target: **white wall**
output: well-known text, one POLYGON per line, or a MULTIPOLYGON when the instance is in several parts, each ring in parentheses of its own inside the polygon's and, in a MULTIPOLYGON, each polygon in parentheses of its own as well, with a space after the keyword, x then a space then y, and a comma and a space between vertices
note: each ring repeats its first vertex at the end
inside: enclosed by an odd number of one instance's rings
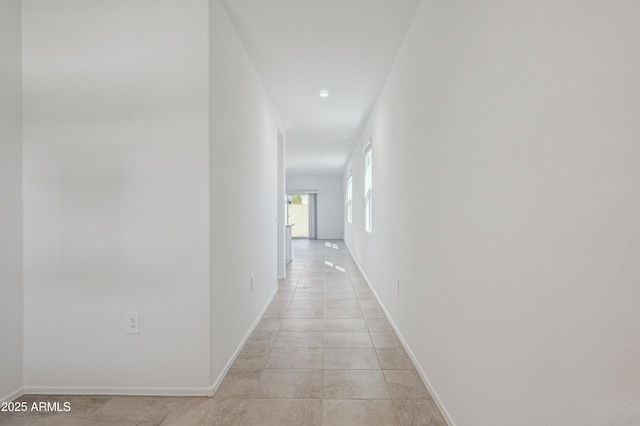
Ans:
POLYGON ((212 358, 214 385, 219 383, 231 357, 235 353, 277 288, 277 228, 276 218, 278 213, 278 120, 263 86, 220 1, 213 0, 210 5, 211 81, 211 112, 210 116, 211 140, 211 245, 212 295, 212 358), (251 291, 251 274, 255 279, 255 289, 251 291))
POLYGON ((323 175, 287 175, 286 187, 288 193, 299 191, 317 191, 317 239, 343 239, 343 221, 345 206, 342 181, 341 176, 323 175))
POLYGON ((346 230, 346 240, 449 415, 456 425, 640 425, 640 371, 638 364, 640 325, 640 190, 640 120, 640 55, 640 5, 623 1, 489 2, 424 0, 421 5, 362 137, 373 136, 374 228, 370 236, 363 231, 362 151, 356 146, 349 166, 354 172, 354 223, 346 230), (400 295, 395 295, 395 278, 401 278, 400 295))
POLYGON ((206 0, 115 0, 106 2, 77 0, 23 0, 24 115, 25 382, 27 392, 198 392, 211 385, 210 359, 209 274, 208 4, 206 0), (125 312, 140 311, 141 335, 125 335, 125 312))
POLYGON ((22 389, 23 381, 23 294, 22 271, 22 159, 21 134, 22 130, 21 105, 21 13, 19 0, 0 1, 0 93, 0 201, 0 270, 1 293, 0 298, 0 339, 2 348, 0 352, 0 401, 13 396, 22 389))

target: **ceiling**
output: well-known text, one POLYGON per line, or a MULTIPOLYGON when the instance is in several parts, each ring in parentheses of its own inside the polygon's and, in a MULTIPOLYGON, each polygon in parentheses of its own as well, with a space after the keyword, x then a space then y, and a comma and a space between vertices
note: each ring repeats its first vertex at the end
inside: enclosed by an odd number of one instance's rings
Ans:
POLYGON ((225 7, 274 104, 287 129, 287 174, 342 174, 349 155, 376 99, 421 0, 224 0, 225 7), (329 96, 325 98, 319 96, 320 90, 328 90, 329 96))

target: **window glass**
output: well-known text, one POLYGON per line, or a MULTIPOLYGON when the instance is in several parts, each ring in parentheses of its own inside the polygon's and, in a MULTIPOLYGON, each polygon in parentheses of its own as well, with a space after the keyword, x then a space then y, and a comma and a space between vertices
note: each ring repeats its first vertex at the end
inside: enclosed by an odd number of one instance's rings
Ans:
POLYGON ((365 154, 365 221, 365 228, 367 232, 372 232, 372 151, 370 147, 365 154))
POLYGON ((347 198, 346 202, 347 216, 347 223, 351 224, 352 222, 352 176, 349 176, 347 183, 347 198))

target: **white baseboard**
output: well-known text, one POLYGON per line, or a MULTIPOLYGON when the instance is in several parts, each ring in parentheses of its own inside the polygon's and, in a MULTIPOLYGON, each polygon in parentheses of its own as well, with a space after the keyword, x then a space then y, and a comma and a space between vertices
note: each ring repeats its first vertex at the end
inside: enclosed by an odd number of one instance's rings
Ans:
POLYGON ((270 305, 279 290, 276 288, 272 295, 271 295, 263 308, 250 328, 246 334, 227 363, 222 371, 214 381, 212 388, 211 386, 212 391, 211 395, 215 395, 222 381, 235 361, 242 349, 253 332, 261 320, 264 314, 270 305))
POLYGON ((155 388, 133 387, 59 387, 37 386, 29 386, 24 389, 24 394, 68 395, 101 395, 154 396, 209 396, 213 395, 213 387, 174 388, 155 388))
POLYGON ((353 254, 350 247, 345 243, 346 246, 354 261, 358 267, 374 296, 384 313, 391 326, 397 335, 403 347, 409 356, 430 394, 445 420, 449 426, 455 426, 455 422, 454 422, 435 389, 432 385, 422 367, 414 355, 410 347, 407 343, 399 329, 395 324, 388 311, 375 290, 363 269, 353 254))
POLYGON ((4 396, 5 397, 0 398, 0 403, 10 402, 21 396, 25 393, 23 389, 19 389, 15 391, 4 396))

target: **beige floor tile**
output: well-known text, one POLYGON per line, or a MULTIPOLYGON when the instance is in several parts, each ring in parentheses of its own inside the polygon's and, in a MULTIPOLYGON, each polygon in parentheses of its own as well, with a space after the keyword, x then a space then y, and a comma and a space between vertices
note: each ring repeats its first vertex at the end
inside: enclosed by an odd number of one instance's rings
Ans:
POLYGON ((361 308, 365 309, 380 308, 380 307, 376 300, 368 299, 363 299, 358 301, 361 308))
POLYGON ((373 346, 368 332, 324 332, 324 348, 372 348, 373 346))
POLYGON ((290 309, 298 310, 314 308, 324 308, 324 299, 310 299, 308 300, 296 300, 290 303, 289 308, 290 309))
POLYGON ((356 300, 357 298, 355 292, 351 291, 352 292, 326 292, 325 295, 325 299, 328 300, 356 300))
POLYGON ((380 348, 376 349, 381 367, 386 370, 395 369, 414 369, 414 365, 405 350, 401 348, 380 348))
MULTIPOLYGON (((371 291, 370 287, 365 282, 364 284, 356 282, 353 282, 352 284, 353 288, 356 293, 360 292, 371 291)), ((365 299, 358 299, 361 300, 367 300, 365 299)))
POLYGON ((324 331, 355 331, 364 332, 368 331, 365 321, 362 319, 324 319, 324 331))
POLYGON ((359 304, 357 299, 349 299, 345 300, 335 299, 325 300, 324 308, 359 308, 359 304))
POLYGON ((278 347, 281 348, 319 348, 323 347, 323 332, 307 331, 280 331, 273 345, 274 348, 278 347))
POLYGON ((325 284, 325 287, 328 287, 325 293, 329 298, 334 299, 340 299, 344 298, 351 299, 350 295, 351 296, 356 295, 352 285, 346 286, 341 285, 335 288, 330 282, 325 284))
POLYGON ((327 292, 349 292, 349 293, 353 292, 353 288, 352 284, 348 281, 340 281, 342 282, 330 281, 328 279, 325 285, 325 288, 327 292))
MULTIPOLYGON (((298 279, 301 274, 303 270, 304 265, 295 265, 292 267, 287 267, 286 274, 286 278, 282 279, 278 279, 278 282, 294 280, 294 279, 298 279)), ((288 265, 291 266, 291 264, 288 265)))
POLYGON ((364 318, 386 318, 386 316, 381 308, 362 308, 362 313, 364 318))
POLYGON ((322 370, 300 369, 265 369, 254 394, 254 399, 312 399, 321 397, 322 385, 322 370))
POLYGON ((341 281, 351 282, 351 278, 342 257, 340 257, 333 260, 333 268, 328 269, 325 274, 325 278, 337 282, 343 282, 341 281))
POLYGON ((31 413, 27 412, 0 412, 0 425, 5 426, 22 426, 27 425, 34 420, 35 416, 31 413))
POLYGON ((291 300, 292 302, 300 300, 324 300, 325 296, 325 294, 321 293, 310 293, 306 292, 304 293, 297 293, 292 296, 291 300))
POLYGON ((169 409, 160 402, 158 397, 141 397, 113 396, 94 413, 90 419, 95 422, 110 422, 116 424, 124 424, 134 422, 140 424, 160 424, 169 413, 169 409))
POLYGON ((325 273, 325 278, 328 280, 332 279, 335 280, 340 280, 349 279, 349 276, 345 268, 339 265, 338 265, 339 261, 334 261, 334 268, 326 272, 325 273), (345 270, 346 271, 341 271, 335 268, 335 266, 338 266, 345 270))
POLYGON ((212 400, 212 398, 204 397, 161 397, 158 401, 162 407, 168 410, 168 414, 164 419, 162 423, 163 426, 176 426, 185 424, 184 419, 188 417, 204 402, 212 400))
POLYGON ((286 298, 274 298, 272 302, 271 303, 270 307, 281 308, 286 308, 289 306, 290 300, 289 302, 289 297, 284 297, 286 298))
POLYGON ((296 318, 310 318, 321 319, 324 317, 324 313, 323 308, 317 308, 295 309, 288 309, 286 316, 287 319, 296 318))
POLYGON ((323 400, 322 426, 401 426, 395 409, 391 400, 323 400))
POLYGON ((374 349, 357 349, 351 348, 345 349, 325 348, 324 351, 322 361, 322 365, 324 369, 380 369, 380 365, 376 353, 374 349))
POLYGON ((230 369, 222 382, 215 395, 215 399, 244 398, 251 398, 253 395, 262 375, 263 369, 244 369, 240 370, 230 369))
MULTIPOLYGON (((60 413, 52 414, 46 417, 35 417, 29 420, 28 423, 22 423, 21 426, 27 425, 30 426, 82 426, 91 425, 95 424, 90 418, 88 419, 76 417, 68 414, 60 413)), ((124 426, 141 424, 136 421, 121 421, 114 422, 108 421, 108 425, 122 424, 124 426)), ((0 423, 2 426, 5 423, 0 423)))
POLYGON ((309 256, 301 273, 305 276, 310 276, 315 275, 324 276, 325 267, 325 263, 317 259, 312 256, 309 256))
POLYGON ((433 400, 427 399, 414 399, 412 400, 395 400, 393 401, 403 425, 406 426, 448 426, 433 400))
POLYGON ((258 324, 254 330, 261 331, 278 331, 284 319, 278 318, 263 318, 258 324))
POLYGON ((314 283, 298 284, 298 285, 294 293, 294 295, 298 296, 311 295, 315 296, 316 295, 325 293, 325 285, 322 281, 321 283, 314 283))
POLYGON ((324 284, 322 285, 314 285, 302 286, 298 285, 297 289, 296 289, 294 294, 296 295, 311 294, 324 294, 325 290, 325 288, 324 284))
POLYGON ((318 259, 308 258, 308 260, 306 263, 302 272, 303 275, 307 276, 316 275, 320 276, 324 276, 325 268, 326 264, 318 259))
POLYGON ((350 276, 344 264, 341 259, 339 260, 334 260, 334 264, 333 268, 328 269, 325 273, 325 279, 327 283, 336 283, 338 284, 349 283, 350 285, 351 281, 350 276))
POLYGON ((192 425, 196 426, 209 425, 239 426, 252 400, 248 399, 208 399, 186 414, 175 422, 162 422, 162 426, 166 426, 173 425, 177 426, 192 425))
POLYGON ((277 331, 254 331, 248 340, 245 346, 248 347, 271 347, 274 343, 278 333, 277 331))
POLYGON ((320 426, 321 424, 322 410, 321 400, 317 399, 309 400, 299 399, 301 400, 254 400, 244 418, 242 426, 320 426))
POLYGON ((266 368, 305 369, 322 369, 323 352, 321 348, 273 348, 266 364, 266 368))
POLYGON ((245 347, 240 353, 232 365, 231 369, 257 369, 264 368, 271 350, 270 348, 259 348, 245 347))
POLYGON ((305 277, 299 281, 302 283, 307 282, 319 282, 324 283, 324 270, 322 266, 312 265, 308 263, 299 274, 301 277, 306 271, 305 277), (312 278, 306 277, 306 276, 312 274, 318 277, 312 278))
POLYGON ((319 272, 311 274, 307 273, 303 273, 300 277, 300 281, 312 282, 315 281, 324 281, 325 277, 323 272, 319 272))
POLYGON ((360 308, 325 308, 324 313, 324 318, 363 318, 362 312, 360 308))
POLYGON ((295 270, 287 270, 287 277, 286 279, 281 281, 283 281, 296 283, 300 280, 302 273, 301 275, 302 270, 298 269, 295 270))
POLYGON ((287 308, 285 307, 269 307, 265 312, 263 316, 263 319, 277 318, 284 318, 286 313, 287 313, 287 308))
POLYGON ((307 279, 301 280, 297 283, 299 288, 306 287, 311 287, 315 286, 324 287, 326 281, 322 278, 317 278, 319 279, 307 279))
POLYGON ((389 322, 386 318, 367 318, 365 319, 368 328, 370 332, 385 331, 393 331, 393 330, 389 322))
POLYGON ((373 294, 370 290, 356 290, 356 294, 358 299, 362 300, 363 299, 370 299, 375 300, 375 296, 373 294))
POLYGON ((323 331, 324 327, 324 319, 299 319, 285 319, 282 324, 280 331, 323 331))
POLYGON ((389 348, 402 347, 401 342, 393 331, 387 332, 370 332, 374 347, 379 348, 389 348))
POLYGON ((311 292, 315 293, 315 291, 309 291, 313 288, 317 288, 324 289, 325 283, 323 278, 312 280, 307 280, 303 279, 298 282, 294 290, 294 294, 302 294, 311 292))
POLYGON ((323 370, 323 390, 322 394, 323 398, 336 399, 389 399, 390 395, 381 370, 323 370))
POLYGON ((383 370, 384 375, 390 391, 392 398, 397 399, 430 399, 431 397, 426 388, 421 378, 416 370, 383 370))

